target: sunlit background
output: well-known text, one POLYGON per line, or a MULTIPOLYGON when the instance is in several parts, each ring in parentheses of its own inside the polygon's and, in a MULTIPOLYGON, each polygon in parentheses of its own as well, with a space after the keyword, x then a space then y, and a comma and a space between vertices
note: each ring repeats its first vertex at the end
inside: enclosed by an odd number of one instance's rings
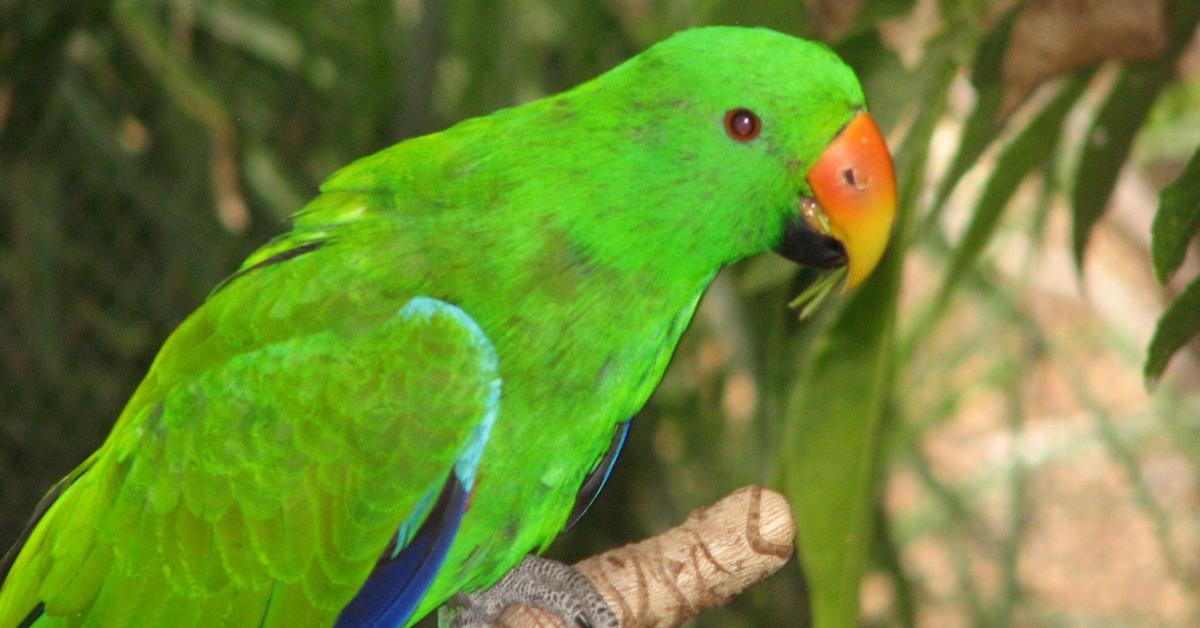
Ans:
MULTIPOLYGON (((359 0, 312 2, 150 0, 138 2, 0 0, 0 545, 13 541, 42 493, 98 446, 165 337, 245 255, 276 233, 336 167, 408 137, 570 87, 611 67, 676 30, 709 23, 759 25, 827 41, 857 69, 896 156, 906 216, 882 275, 849 299, 836 298, 803 323, 786 304, 813 278, 776 258, 753 259, 719 276, 660 388, 639 418, 610 486, 581 524, 562 538, 551 553, 569 561, 661 531, 742 484, 759 483, 784 489, 797 506, 802 540, 845 560, 791 563, 773 578, 696 622, 703 626, 802 626, 812 617, 857 619, 862 625, 1200 626, 1200 363, 1195 340, 1178 352, 1151 394, 1142 373, 1158 319, 1200 271, 1196 247, 1165 286, 1151 269, 1151 234, 1161 189, 1177 177, 1200 142, 1200 61, 1195 0, 870 1, 570 0, 359 0), (817 485, 833 487, 826 502, 813 495, 817 485)), ((1200 171, 1181 183, 1200 189, 1200 171)))

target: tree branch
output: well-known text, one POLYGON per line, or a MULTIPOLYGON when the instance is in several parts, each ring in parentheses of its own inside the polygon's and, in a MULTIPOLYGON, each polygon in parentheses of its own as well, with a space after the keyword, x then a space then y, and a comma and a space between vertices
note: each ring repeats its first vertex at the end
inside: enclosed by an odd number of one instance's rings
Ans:
MULTIPOLYGON (((741 488, 711 506, 693 511, 683 523, 656 536, 585 559, 574 566, 592 582, 618 617, 623 628, 677 626, 706 610, 727 604, 734 596, 778 570, 792 556, 795 528, 789 506, 780 494, 755 486, 741 488)), ((497 625, 503 628, 564 628, 557 618, 540 609, 525 605, 512 605, 504 612, 497 625)))

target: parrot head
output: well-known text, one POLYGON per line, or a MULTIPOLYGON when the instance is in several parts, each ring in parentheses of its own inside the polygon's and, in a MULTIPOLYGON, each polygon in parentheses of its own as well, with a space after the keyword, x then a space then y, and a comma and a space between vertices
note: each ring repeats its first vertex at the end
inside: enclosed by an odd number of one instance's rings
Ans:
MULTIPOLYGON (((863 92, 851 69, 825 46, 764 29, 717 26, 688 30, 672 36, 568 96, 603 103, 588 110, 609 112, 603 119, 593 121, 598 145, 588 148, 606 155, 604 167, 637 202, 620 224, 658 231, 659 240, 685 242, 688 256, 705 257, 716 267, 771 249, 800 264, 820 268, 848 268, 847 290, 861 283, 878 264, 888 241, 897 205, 895 178, 891 158, 879 128, 867 112, 863 92)), ((652 254, 670 257, 670 246, 663 245, 652 254)))

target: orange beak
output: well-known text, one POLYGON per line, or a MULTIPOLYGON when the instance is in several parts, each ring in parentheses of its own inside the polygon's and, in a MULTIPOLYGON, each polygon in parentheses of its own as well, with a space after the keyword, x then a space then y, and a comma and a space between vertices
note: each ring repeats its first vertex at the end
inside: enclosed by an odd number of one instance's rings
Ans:
POLYGON ((886 248, 897 208, 897 193, 893 164, 883 136, 875 122, 866 112, 860 112, 843 128, 810 169, 806 179, 815 197, 815 204, 810 199, 803 204, 804 217, 811 227, 839 241, 845 250, 848 269, 846 291, 858 285, 875 269, 886 248))

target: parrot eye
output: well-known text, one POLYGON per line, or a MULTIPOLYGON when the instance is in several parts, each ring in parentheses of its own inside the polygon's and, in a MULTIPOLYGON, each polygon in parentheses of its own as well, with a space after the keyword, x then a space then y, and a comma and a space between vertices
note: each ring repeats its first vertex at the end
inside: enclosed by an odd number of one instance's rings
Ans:
POLYGON ((725 129, 731 138, 740 142, 747 142, 756 138, 761 130, 761 122, 757 115, 749 109, 741 108, 735 108, 725 114, 725 129))

